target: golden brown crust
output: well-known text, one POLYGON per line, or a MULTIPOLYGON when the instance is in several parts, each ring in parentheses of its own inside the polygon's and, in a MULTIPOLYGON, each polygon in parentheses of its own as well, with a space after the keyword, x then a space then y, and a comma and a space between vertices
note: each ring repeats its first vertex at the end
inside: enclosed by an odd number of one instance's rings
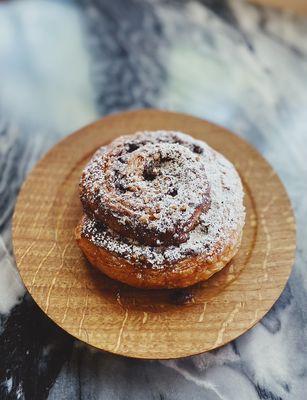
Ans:
POLYGON ((186 287, 207 279, 226 265, 236 253, 240 244, 245 215, 243 201, 242 183, 233 165, 221 155, 205 144, 179 132, 163 131, 141 132, 134 135, 119 138, 98 150, 84 170, 80 184, 80 197, 85 212, 76 230, 76 237, 78 244, 90 262, 109 277, 133 286, 144 288, 179 288, 186 287))
POLYGON ((208 279, 214 274, 224 268, 237 252, 241 242, 241 232, 234 232, 235 239, 232 245, 227 246, 222 253, 216 255, 215 260, 209 263, 204 261, 202 255, 185 258, 185 259, 161 269, 146 268, 140 265, 134 264, 117 255, 112 253, 106 249, 95 245, 87 238, 82 234, 84 217, 83 217, 76 228, 75 233, 76 239, 79 246, 92 265, 111 278, 135 287, 151 289, 168 288, 183 288, 208 279))

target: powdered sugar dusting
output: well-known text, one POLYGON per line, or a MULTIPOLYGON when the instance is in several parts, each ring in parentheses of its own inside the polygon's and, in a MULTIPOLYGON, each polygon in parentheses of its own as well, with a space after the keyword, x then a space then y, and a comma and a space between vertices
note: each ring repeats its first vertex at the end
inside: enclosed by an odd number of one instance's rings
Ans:
POLYGON ((98 220, 105 223, 118 233, 146 244, 156 245, 161 244, 177 244, 187 240, 189 231, 197 225, 200 213, 207 210, 210 204, 210 187, 207 179, 205 162, 199 153, 203 150, 183 134, 180 135, 176 132, 142 132, 137 134, 119 138, 97 152, 86 168, 81 180, 81 197, 85 210, 89 209, 91 214, 98 220))
MULTIPOLYGON (((111 252, 131 262, 144 266, 148 265, 152 268, 160 269, 191 256, 202 255, 203 262, 213 262, 216 255, 223 252, 226 247, 234 245, 241 234, 245 217, 245 212, 243 204, 243 191, 241 181, 233 165, 220 154, 215 151, 203 142, 195 140, 189 136, 179 132, 170 132, 191 149, 197 149, 197 156, 193 155, 194 159, 189 161, 187 169, 191 164, 204 166, 205 176, 210 188, 210 207, 200 214, 196 226, 191 229, 186 241, 177 245, 161 245, 151 246, 143 244, 136 240, 119 235, 102 223, 91 217, 85 215, 82 234, 97 246, 105 248, 111 252)), ((152 140, 159 143, 153 143, 152 150, 157 151, 154 147, 169 138, 169 132, 160 131, 138 134, 140 136, 146 135, 152 140)), ((163 194, 165 210, 172 206, 174 199, 170 196, 163 194)), ((180 202, 189 202, 190 198, 186 190, 180 191, 180 202)), ((174 150, 174 148, 166 146, 165 151, 174 150)), ((174 171, 173 165, 169 172, 170 176, 174 171)), ((140 205, 143 198, 138 198, 140 205)), ((124 139, 119 137, 119 141, 124 139)), ((186 175, 189 176, 189 170, 186 175)))

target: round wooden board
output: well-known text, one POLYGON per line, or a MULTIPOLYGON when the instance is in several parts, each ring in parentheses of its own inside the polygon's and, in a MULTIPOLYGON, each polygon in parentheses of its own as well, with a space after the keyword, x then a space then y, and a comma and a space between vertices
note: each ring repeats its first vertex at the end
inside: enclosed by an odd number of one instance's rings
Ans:
POLYGON ((265 315, 280 295, 289 276, 294 259, 295 241, 295 226, 291 206, 284 187, 268 163, 248 144, 225 129, 203 120, 186 115, 155 110, 140 110, 109 116, 80 130, 61 141, 38 163, 23 186, 16 206, 13 223, 13 241, 16 260, 22 279, 35 301, 48 316, 71 335, 100 349, 131 357, 151 359, 164 359, 181 357, 208 351, 224 344, 244 333, 265 315), (78 183, 83 167, 96 149, 120 135, 132 133, 139 130, 159 130, 180 130, 205 141, 216 150, 224 154, 237 168, 244 184, 247 215, 241 248, 230 264, 207 281, 190 288, 194 301, 185 305, 176 305, 173 301, 175 291, 163 290, 142 290, 132 288, 111 280, 92 268, 87 262, 76 244, 73 231, 81 214, 81 206, 78 195, 78 183))

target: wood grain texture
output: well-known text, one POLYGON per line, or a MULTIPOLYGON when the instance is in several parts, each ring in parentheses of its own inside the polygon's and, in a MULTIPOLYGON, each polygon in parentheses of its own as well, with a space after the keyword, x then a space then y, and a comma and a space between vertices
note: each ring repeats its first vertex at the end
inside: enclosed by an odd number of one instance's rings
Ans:
POLYGON ((13 243, 16 260, 23 281, 36 302, 48 316, 70 334, 100 349, 127 356, 151 359, 174 358, 200 353, 220 346, 239 336, 255 324, 270 309, 281 293, 290 274, 294 258, 295 242, 295 225, 290 202, 282 184, 268 163, 248 144, 225 129, 205 121, 186 115, 154 110, 140 110, 107 117, 81 130, 66 138, 48 152, 31 173, 23 186, 16 206, 13 223, 13 243), (96 149, 121 134, 130 134, 145 129, 149 130, 166 129, 180 130, 205 141, 233 162, 240 173, 244 186, 247 215, 241 248, 229 265, 207 281, 192 288, 193 301, 185 305, 177 305, 172 302, 173 291, 162 290, 152 291, 135 289, 113 281, 96 271, 88 264, 75 242, 73 231, 81 214, 81 207, 78 195, 78 182, 83 167, 96 149))
POLYGON ((274 7, 295 12, 299 14, 306 15, 307 13, 307 4, 306 0, 250 0, 251 3, 253 3, 265 6, 274 7))

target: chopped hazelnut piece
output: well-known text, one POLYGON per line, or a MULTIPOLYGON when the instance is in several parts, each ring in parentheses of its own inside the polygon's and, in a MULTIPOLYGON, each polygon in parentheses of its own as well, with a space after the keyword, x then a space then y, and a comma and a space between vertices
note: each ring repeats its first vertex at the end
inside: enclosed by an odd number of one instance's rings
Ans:
POLYGON ((146 224, 148 221, 148 216, 145 214, 143 214, 139 219, 140 222, 146 224))

